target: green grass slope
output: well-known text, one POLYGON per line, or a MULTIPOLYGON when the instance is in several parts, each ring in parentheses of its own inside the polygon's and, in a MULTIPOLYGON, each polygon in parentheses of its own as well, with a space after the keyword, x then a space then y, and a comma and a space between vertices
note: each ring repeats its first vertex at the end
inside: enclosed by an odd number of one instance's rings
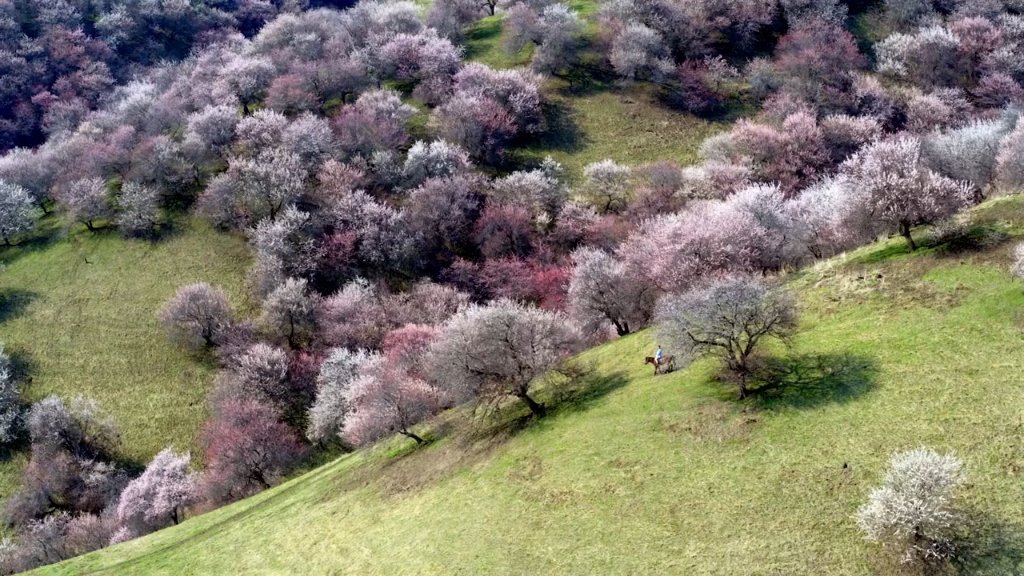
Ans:
MULTIPOLYGON (((598 31, 597 18, 599 4, 591 0, 573 0, 568 4, 579 13, 585 24, 581 40, 579 76, 572 86, 565 78, 548 78, 545 83, 546 115, 544 133, 532 137, 510 153, 517 160, 535 164, 549 155, 564 166, 573 178, 581 178, 583 167, 590 163, 608 159, 630 166, 640 165, 656 160, 672 161, 683 165, 698 163, 698 148, 707 137, 728 129, 732 125, 728 120, 710 121, 671 109, 657 100, 656 87, 643 83, 619 85, 604 63, 605 55, 594 49, 592 43, 598 31)), ((516 54, 508 54, 503 47, 503 13, 477 20, 465 33, 465 58, 498 69, 528 67, 535 45, 529 44, 516 54)))
MULTIPOLYGON (((124 457, 144 463, 166 445, 195 450, 196 436, 207 411, 205 397, 214 373, 213 366, 170 344, 161 334, 155 311, 184 283, 203 281, 224 287, 235 306, 247 307, 243 280, 250 259, 244 239, 215 232, 200 223, 185 226, 159 242, 125 240, 112 231, 63 233, 54 219, 45 219, 39 236, 19 247, 0 249, 0 260, 8 266, 0 275, 0 337, 6 349, 31 378, 23 392, 30 402, 52 393, 68 398, 81 394, 95 398, 117 424, 122 434, 124 457)), ((16 461, 0 464, 2 496, 10 496, 19 468, 16 461)))
POLYGON ((715 379, 715 366, 705 361, 669 375, 653 377, 641 360, 655 344, 649 331, 596 347, 581 357, 595 368, 577 392, 548 418, 491 436, 467 432, 460 418, 451 417, 444 438, 420 449, 396 441, 345 457, 254 498, 193 518, 174 528, 40 570, 44 574, 834 574, 894 573, 862 538, 851 516, 880 478, 891 452, 923 445, 959 453, 971 474, 964 501, 976 521, 972 543, 962 549, 961 574, 1014 574, 1024 570, 1024 409, 1022 317, 1024 288, 1006 270, 1024 210, 1020 197, 988 204, 974 215, 992 236, 1012 234, 986 250, 930 249, 909 256, 895 238, 823 264, 790 278, 802 311, 801 330, 790 348, 773 349, 784 386, 771 396, 741 404, 715 379))

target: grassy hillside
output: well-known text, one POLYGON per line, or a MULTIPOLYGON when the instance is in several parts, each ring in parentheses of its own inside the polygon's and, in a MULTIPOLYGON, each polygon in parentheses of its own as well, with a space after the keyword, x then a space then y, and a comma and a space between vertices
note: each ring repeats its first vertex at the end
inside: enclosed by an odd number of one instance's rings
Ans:
MULTIPOLYGON (((243 282, 249 259, 248 250, 242 238, 217 233, 201 224, 190 225, 156 243, 124 240, 112 231, 64 233, 53 218, 44 221, 40 235, 18 247, 0 249, 0 260, 8 266, 0 275, 0 340, 31 381, 24 389, 28 401, 53 393, 68 398, 80 393, 95 398, 116 421, 123 435, 124 457, 144 462, 168 444, 184 449, 194 448, 196 435, 206 415, 205 393, 212 381, 214 367, 169 344, 161 334, 155 314, 164 301, 183 283, 204 281, 223 286, 236 306, 246 306, 243 282)), ((0 496, 8 496, 16 484, 19 457, 0 465, 0 496)))
MULTIPOLYGON (((901 240, 882 242, 791 277, 802 311, 801 330, 791 349, 773 349, 782 388, 774 395, 740 404, 715 378, 715 367, 706 361, 666 376, 653 377, 641 359, 655 344, 649 331, 620 339, 585 353, 580 360, 595 369, 550 417, 518 427, 494 424, 488 434, 452 415, 443 438, 421 449, 396 441, 348 456, 261 495, 193 519, 160 533, 43 569, 42 574, 547 574, 850 574, 895 573, 862 538, 851 517, 880 476, 892 451, 925 445, 959 453, 971 473, 965 501, 976 521, 972 543, 962 549, 961 574, 1012 574, 1024 571, 1024 389, 1019 378, 1024 368, 1024 287, 1005 271, 1024 215, 1021 197, 989 203, 975 212, 976 234, 995 244, 986 249, 940 247, 906 255, 901 240)), ((508 413, 486 422, 515 422, 508 413)))
MULTIPOLYGON (((549 155, 562 164, 573 177, 580 178, 584 165, 609 158, 626 165, 640 165, 656 160, 672 161, 685 165, 699 162, 697 152, 704 139, 731 126, 727 121, 713 122, 672 110, 656 99, 655 87, 645 84, 620 86, 604 67, 605 56, 590 45, 598 31, 596 21, 598 3, 591 0, 574 0, 568 3, 586 22, 580 54, 582 75, 573 86, 564 78, 549 78, 545 83, 546 98, 546 131, 538 137, 532 137, 525 147, 512 152, 515 159, 536 162, 549 155)), ((503 13, 478 20, 466 31, 465 59, 483 63, 493 68, 502 69, 528 66, 535 47, 531 44, 516 54, 508 54, 503 48, 503 13)))

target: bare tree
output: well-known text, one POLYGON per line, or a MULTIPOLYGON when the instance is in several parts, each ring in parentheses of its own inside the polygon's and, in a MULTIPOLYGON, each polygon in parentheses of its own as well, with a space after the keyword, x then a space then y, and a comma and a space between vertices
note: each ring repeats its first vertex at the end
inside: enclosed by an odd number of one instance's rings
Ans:
POLYGON ((719 280, 681 295, 668 297, 660 304, 658 333, 663 339, 687 361, 703 356, 720 357, 739 380, 739 399, 745 399, 748 394, 747 384, 751 373, 750 359, 760 341, 767 337, 788 338, 796 325, 796 312, 791 297, 779 290, 771 289, 756 279, 740 276, 735 276, 719 280))

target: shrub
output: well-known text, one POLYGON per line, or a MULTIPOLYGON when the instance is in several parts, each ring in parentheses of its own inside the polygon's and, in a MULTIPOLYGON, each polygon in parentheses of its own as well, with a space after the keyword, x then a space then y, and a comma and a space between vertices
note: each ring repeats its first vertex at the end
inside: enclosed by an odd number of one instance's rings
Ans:
POLYGON ((871 491, 868 502, 858 510, 856 518, 867 539, 892 549, 901 555, 903 562, 931 562, 948 558, 954 552, 952 538, 963 517, 955 508, 957 490, 965 480, 962 462, 951 454, 941 455, 925 447, 893 454, 890 470, 885 475, 882 486, 871 491))
POLYGON ((216 346, 221 332, 232 323, 232 312, 226 295, 221 289, 212 287, 205 282, 182 286, 171 299, 166 302, 158 315, 162 325, 171 340, 193 349, 216 346))
POLYGON ((739 398, 744 399, 748 394, 747 384, 752 372, 751 358, 763 338, 788 338, 796 325, 796 311, 792 300, 785 292, 767 287, 760 281, 746 277, 735 276, 715 281, 679 296, 669 296, 659 304, 658 319, 658 336, 670 344, 683 360, 688 361, 701 356, 712 356, 722 359, 728 368, 738 378, 739 398))
POLYGON ((33 205, 33 199, 25 188, 0 180, 0 235, 4 240, 6 245, 11 245, 11 239, 18 235, 29 231, 33 229, 38 218, 33 205))

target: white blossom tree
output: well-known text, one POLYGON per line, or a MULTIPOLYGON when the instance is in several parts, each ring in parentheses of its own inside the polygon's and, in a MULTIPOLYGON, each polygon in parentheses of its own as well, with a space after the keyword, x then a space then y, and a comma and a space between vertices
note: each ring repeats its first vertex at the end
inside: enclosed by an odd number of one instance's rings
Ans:
POLYGON ((973 197, 970 185, 938 175, 921 164, 921 142, 912 136, 900 136, 894 139, 874 143, 852 157, 843 164, 843 171, 851 179, 852 187, 862 208, 881 229, 898 232, 906 239, 911 250, 917 249, 911 234, 912 227, 921 224, 931 223, 951 215, 968 205, 973 197))
POLYGON ((11 245, 11 239, 17 235, 33 230, 38 217, 33 205, 33 199, 26 189, 20 186, 0 180, 0 235, 7 246, 11 245))
POLYGON ((645 326, 652 318, 658 290, 643 278, 628 273, 624 264, 605 251, 591 248, 580 248, 573 254, 574 268, 568 291, 570 306, 573 314, 585 330, 596 331, 603 325, 612 324, 620 336, 628 334, 645 326))
POLYGON ((372 355, 362 350, 354 352, 344 348, 335 348, 321 366, 317 380, 318 388, 314 403, 309 411, 307 437, 313 442, 324 442, 341 434, 346 418, 350 411, 348 391, 352 383, 358 375, 359 367, 372 359, 372 355))
POLYGON ((292 348, 296 347, 310 339, 315 328, 314 312, 316 308, 316 303, 308 288, 307 281, 303 279, 289 278, 269 294, 263 303, 260 323, 269 334, 285 339, 292 348))
POLYGON ((228 327, 232 320, 232 312, 226 295, 221 289, 213 287, 206 283, 197 283, 183 286, 176 293, 164 306, 158 314, 161 323, 171 339, 194 349, 216 345, 218 337, 224 329, 228 327))
POLYGON ((480 396, 491 399, 509 396, 517 397, 538 417, 546 414, 546 408, 529 395, 535 380, 576 350, 580 340, 579 332, 563 315, 527 306, 508 300, 501 300, 485 306, 472 306, 455 315, 445 326, 440 336, 431 346, 426 363, 431 381, 453 398, 480 396))

